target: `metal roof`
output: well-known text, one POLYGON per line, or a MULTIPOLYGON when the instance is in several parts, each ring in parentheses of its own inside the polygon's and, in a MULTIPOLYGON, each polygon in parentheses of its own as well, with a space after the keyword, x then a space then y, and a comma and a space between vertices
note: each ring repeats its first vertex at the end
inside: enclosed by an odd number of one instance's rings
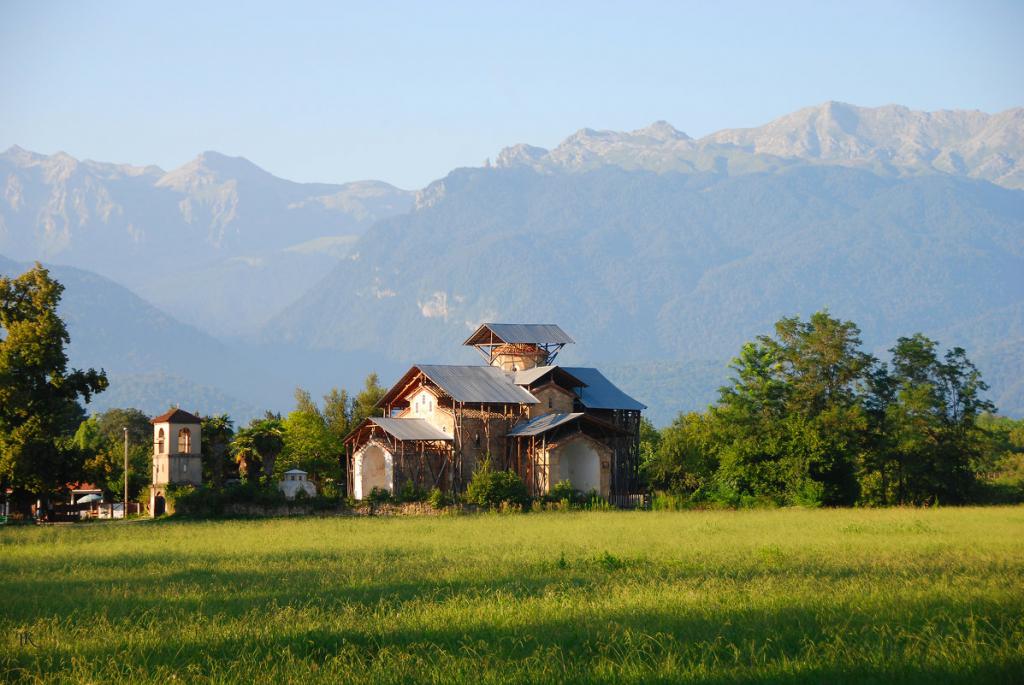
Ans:
POLYGON ((582 413, 572 413, 568 414, 560 413, 549 413, 534 418, 525 423, 520 424, 514 427, 507 435, 510 437, 527 437, 541 434, 559 426, 572 422, 585 415, 582 413))
POLYGON ((567 377, 575 387, 586 385, 582 380, 575 378, 572 374, 568 373, 564 367, 560 367, 556 365, 550 365, 548 366, 540 366, 520 371, 516 371, 513 375, 513 381, 516 385, 527 386, 532 384, 549 373, 556 371, 560 372, 563 379, 567 377), (574 385, 577 381, 580 385, 574 385))
POLYGON ((526 390, 514 384, 511 378, 498 368, 485 366, 418 365, 416 367, 455 401, 477 403, 520 404, 535 404, 539 401, 526 390))
POLYGON ((625 393, 617 387, 595 368, 579 367, 562 367, 569 373, 586 383, 586 387, 578 391, 582 404, 589 409, 629 410, 642 411, 648 407, 625 393))
POLYGON ((399 418, 369 417, 369 420, 397 439, 403 441, 409 440, 414 441, 452 441, 453 437, 423 419, 413 418, 399 418))
POLYGON ((519 324, 497 323, 483 323, 478 328, 463 344, 467 345, 486 344, 490 342, 487 334, 492 333, 496 342, 505 343, 519 343, 543 345, 548 344, 567 344, 576 342, 556 324, 519 324))
POLYGON ((514 372, 513 377, 513 382, 517 385, 523 386, 531 384, 557 367, 558 366, 539 366, 533 368, 514 372))

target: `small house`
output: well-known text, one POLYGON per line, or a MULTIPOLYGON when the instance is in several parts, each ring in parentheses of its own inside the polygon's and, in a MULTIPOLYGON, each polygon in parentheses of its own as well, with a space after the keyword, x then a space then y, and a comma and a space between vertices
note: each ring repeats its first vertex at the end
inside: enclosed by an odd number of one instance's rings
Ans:
POLYGON ((297 496, 299 492, 304 492, 306 496, 313 497, 317 495, 315 485, 309 481, 307 472, 299 469, 292 469, 285 472, 278 484, 278 488, 288 500, 293 500, 297 496))

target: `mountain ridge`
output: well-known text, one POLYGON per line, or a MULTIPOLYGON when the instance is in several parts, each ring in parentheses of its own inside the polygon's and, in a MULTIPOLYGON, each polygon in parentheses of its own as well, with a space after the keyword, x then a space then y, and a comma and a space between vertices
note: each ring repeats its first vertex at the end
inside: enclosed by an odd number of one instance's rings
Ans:
POLYGON ((891 175, 939 173, 983 179, 1010 188, 1024 188, 1024 108, 1014 108, 993 114, 969 110, 916 111, 897 104, 868 108, 833 101, 792 112, 758 127, 720 130, 696 140, 663 121, 629 132, 580 129, 551 150, 523 144, 507 147, 497 155, 497 166, 525 165, 543 172, 581 172, 608 165, 662 172, 722 171, 726 166, 733 173, 784 167, 796 161, 866 166, 891 175))

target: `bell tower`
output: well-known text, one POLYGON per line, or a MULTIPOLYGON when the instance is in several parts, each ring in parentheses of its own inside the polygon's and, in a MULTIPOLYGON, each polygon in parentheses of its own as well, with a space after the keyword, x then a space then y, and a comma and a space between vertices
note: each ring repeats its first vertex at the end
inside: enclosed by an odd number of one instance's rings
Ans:
POLYGON ((197 486, 202 484, 201 439, 201 421, 199 417, 174 407, 167 412, 150 420, 154 431, 154 443, 152 485, 150 492, 150 516, 165 514, 167 486, 189 484, 197 486))

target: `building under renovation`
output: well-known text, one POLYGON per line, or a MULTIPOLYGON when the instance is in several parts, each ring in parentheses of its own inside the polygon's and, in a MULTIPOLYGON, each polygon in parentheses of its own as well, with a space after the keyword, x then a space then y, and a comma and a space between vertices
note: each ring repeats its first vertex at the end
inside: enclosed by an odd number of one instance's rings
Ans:
POLYGON ((486 360, 486 365, 415 365, 407 371, 379 402, 380 416, 367 418, 345 438, 349 495, 361 500, 375 488, 395 492, 409 482, 419 488, 462 491, 479 461, 489 456, 493 467, 511 469, 521 475, 532 495, 544 495, 557 482, 569 480, 575 489, 618 500, 637 491, 640 415, 646 407, 620 390, 596 369, 554 365, 559 350, 574 341, 556 324, 482 324, 463 344, 477 348, 486 360))

